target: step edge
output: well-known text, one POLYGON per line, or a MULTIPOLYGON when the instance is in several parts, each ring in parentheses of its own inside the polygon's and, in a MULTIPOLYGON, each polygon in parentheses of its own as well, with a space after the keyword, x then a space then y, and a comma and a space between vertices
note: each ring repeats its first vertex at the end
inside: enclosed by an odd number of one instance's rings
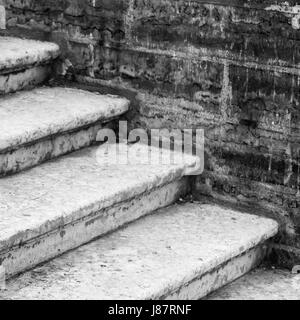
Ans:
MULTIPOLYGON (((268 244, 269 240, 265 240, 266 238, 268 239, 276 233, 277 229, 277 222, 271 219, 267 219, 258 217, 258 219, 266 220, 269 224, 265 226, 264 230, 260 230, 259 235, 253 235, 247 243, 247 244, 242 251, 236 244, 235 248, 235 252, 231 252, 231 255, 224 255, 220 258, 216 259, 210 259, 210 266, 207 268, 207 264, 201 267, 200 262, 196 268, 196 269, 192 267, 189 271, 188 276, 184 276, 184 280, 180 275, 177 279, 173 280, 171 284, 167 281, 161 285, 160 291, 155 289, 156 292, 152 293, 148 293, 146 297, 137 297, 140 299, 144 299, 151 300, 158 299, 167 298, 173 293, 178 291, 178 289, 189 284, 206 274, 222 267, 222 265, 226 264, 237 258, 238 258, 259 247, 262 247, 267 251, 268 244), (169 288, 167 293, 165 288, 169 288), (213 266, 211 262, 211 261, 213 261, 213 266), (179 278, 180 277, 180 281, 178 281, 179 278)), ((161 209, 160 212, 167 209, 161 209)), ((128 227, 130 228, 130 224, 128 227)))
MULTIPOLYGON (((166 184, 155 186, 157 187, 145 191, 139 194, 134 195, 129 198, 113 203, 113 204, 97 208, 96 208, 90 213, 77 219, 67 222, 63 224, 59 224, 54 228, 38 235, 33 237, 28 238, 20 243, 16 243, 8 247, 9 248, 0 249, 0 256, 7 253, 12 250, 13 250, 21 245, 26 245, 37 241, 40 239, 46 238, 49 235, 55 233, 63 227, 65 228, 71 225, 79 224, 83 222, 87 222, 94 219, 98 216, 97 212, 119 206, 125 203, 133 200, 138 197, 142 197, 150 194, 168 185, 173 182, 179 181, 185 177, 181 177, 181 178, 171 181, 164 183, 166 184)), ((0 241, 1 246, 1 242, 5 242, 11 240, 9 239, 0 241)), ((61 221, 61 218, 57 218, 56 221, 61 221)), ((48 220, 45 222, 47 223, 50 221, 48 220)))
MULTIPOLYGON (((32 140, 24 141, 17 138, 23 135, 19 135, 15 137, 11 141, 7 139, 0 142, 0 155, 22 147, 27 145, 31 145, 35 143, 53 136, 75 131, 88 126, 91 126, 96 123, 101 121, 103 123, 108 122, 123 115, 129 111, 130 104, 129 100, 120 96, 114 96, 115 101, 112 101, 113 105, 110 109, 115 108, 120 109, 117 113, 112 116, 106 117, 102 109, 101 112, 94 112, 93 114, 89 114, 88 117, 83 117, 79 119, 85 119, 84 124, 75 124, 65 129, 63 123, 57 125, 58 127, 55 131, 50 133, 44 134, 44 132, 41 133, 41 129, 32 132, 30 136, 36 136, 34 132, 38 132, 41 134, 32 140), (20 141, 22 142, 15 142, 20 141), (91 118, 87 119, 86 118, 91 118)), ((98 95, 94 94, 100 98, 107 98, 107 95, 98 95)), ((13 99, 13 95, 11 95, 10 99, 13 99)), ((23 93, 19 93, 20 95, 23 93)), ((1 100, 0 103, 1 106, 1 100)))
MULTIPOLYGON (((29 59, 27 61, 19 62, 18 62, 21 58, 22 57, 18 57, 17 61, 15 61, 9 66, 6 66, 5 61, 0 62, 0 75, 10 73, 16 72, 21 69, 27 69, 33 66, 46 63, 49 63, 59 57, 61 53, 60 47, 56 43, 47 41, 42 41, 26 39, 26 41, 33 42, 39 44, 43 44, 48 46, 44 49, 39 52, 43 54, 39 57, 36 57, 36 54, 28 55, 29 59)), ((2 37, 4 38, 8 38, 22 40, 21 38, 11 37, 2 37)), ((27 56, 25 55, 21 55, 25 57, 27 56)))
MULTIPOLYGON (((124 113, 121 113, 114 116, 101 118, 93 122, 88 123, 81 126, 76 127, 68 129, 64 131, 59 131, 52 134, 46 135, 40 138, 35 139, 24 143, 18 144, 13 145, 15 146, 8 147, 4 149, 0 149, 0 155, 2 155, 13 152, 21 148, 25 148, 33 145, 39 143, 46 141, 51 140, 60 136, 61 135, 71 134, 76 132, 85 130, 92 126, 96 126, 102 124, 106 124, 118 119, 120 116, 124 115, 124 114, 129 111, 124 111, 124 113)), ((1 178, 1 173, 0 176, 1 178)))
MULTIPOLYGON (((75 211, 68 213, 64 213, 64 215, 58 215, 51 220, 45 220, 42 224, 33 226, 29 230, 21 231, 2 240, 0 240, 0 252, 4 252, 13 246, 17 245, 35 237, 34 234, 39 233, 39 230, 46 228, 48 232, 43 232, 43 234, 50 232, 54 229, 61 227, 63 221, 63 225, 70 223, 74 223, 76 221, 84 218, 91 214, 90 211, 96 212, 103 209, 108 208, 129 198, 133 198, 151 191, 168 184, 174 181, 179 180, 184 177, 185 166, 180 166, 169 170, 169 169, 164 172, 164 176, 155 177, 150 180, 141 182, 140 184, 136 185, 131 189, 127 189, 125 194, 121 191, 117 194, 111 195, 105 199, 101 199, 75 211), (120 197, 121 201, 115 201, 116 196, 120 197), (50 222, 52 226, 48 226, 50 222)), ((58 160, 62 161, 63 157, 58 160)), ((47 166, 47 163, 43 164, 47 166)))
POLYGON ((66 227, 54 230, 50 233, 41 236, 31 240, 31 243, 22 243, 22 247, 16 246, 10 249, 5 253, 0 253, 4 260, 1 262, 7 265, 7 259, 14 260, 21 255, 21 264, 24 264, 22 249, 26 251, 25 255, 29 256, 26 263, 26 267, 22 266, 21 269, 15 268, 6 273, 6 279, 10 279, 26 272, 57 258, 62 255, 86 245, 129 225, 143 218, 160 209, 168 206, 175 202, 179 197, 184 195, 188 190, 189 186, 187 176, 180 179, 159 187, 137 196, 133 199, 129 199, 99 211, 87 220, 82 220, 75 224, 70 224, 66 227), (59 253, 54 249, 41 258, 34 258, 34 252, 39 247, 38 252, 45 246, 51 248, 51 242, 53 245, 53 239, 57 244, 56 249, 60 248, 59 253), (80 241, 69 241, 74 231, 78 229, 82 229, 82 237, 80 241), (153 197, 157 198, 158 194, 163 194, 162 198, 157 202, 150 201, 153 197), (146 203, 146 210, 136 210, 140 205, 140 203, 146 203), (127 208, 127 204, 129 209, 125 213, 121 211, 116 211, 123 207, 127 208), (63 241, 61 243, 61 232, 64 232, 63 241), (66 234, 68 239, 64 241, 66 234), (50 239, 50 243, 44 240, 50 239), (111 218, 116 220, 112 223, 111 218), (147 202, 151 207, 150 209, 147 205, 147 202), (86 233, 89 230, 87 239, 86 233), (56 238, 60 238, 58 242, 56 238))
POLYGON ((195 269, 182 279, 175 279, 171 285, 167 283, 168 292, 163 288, 167 287, 162 285, 158 292, 152 294, 145 299, 148 300, 159 300, 164 299, 170 295, 178 290, 178 288, 183 287, 208 274, 217 270, 226 264, 256 248, 260 246, 269 245, 269 240, 273 237, 278 233, 279 227, 277 222, 271 219, 267 219, 263 218, 264 220, 268 220, 272 221, 273 226, 271 226, 266 230, 264 234, 255 237, 248 241, 247 245, 245 246, 243 250, 237 249, 233 251, 228 255, 225 254, 215 259, 211 259, 205 266, 200 266, 199 268, 195 269))
POLYGON ((175 291, 170 293, 163 298, 166 300, 173 300, 174 298, 178 299, 178 296, 182 295, 181 291, 196 284, 198 282, 204 282, 202 280, 210 277, 214 278, 214 281, 211 281, 211 285, 203 292, 203 287, 201 286, 199 291, 202 290, 202 292, 197 292, 196 299, 204 299, 210 294, 231 283, 232 282, 245 275, 253 269, 259 266, 263 261, 268 251, 268 242, 264 242, 252 248, 241 254, 230 259, 210 270, 206 273, 195 278, 190 282, 180 287, 175 291), (238 264, 239 270, 235 268, 234 272, 231 271, 224 281, 220 280, 220 272, 222 275, 222 271, 225 271, 233 265, 238 264), (248 259, 248 266, 242 259, 248 259), (216 277, 213 276, 216 274, 216 277), (242 262, 240 266, 240 262, 242 262))
POLYGON ((6 69, 0 69, 0 76, 7 76, 11 74, 17 74, 25 72, 27 70, 33 69, 33 68, 41 66, 47 66, 51 65, 51 63, 59 57, 59 54, 49 58, 48 58, 42 61, 37 61, 37 62, 24 65, 22 65, 6 69))

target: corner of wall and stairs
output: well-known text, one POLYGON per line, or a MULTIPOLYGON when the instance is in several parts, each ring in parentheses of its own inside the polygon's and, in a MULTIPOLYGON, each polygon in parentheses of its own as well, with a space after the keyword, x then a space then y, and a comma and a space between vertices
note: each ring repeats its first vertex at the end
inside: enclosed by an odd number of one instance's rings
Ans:
POLYGON ((186 0, 161 2, 150 0, 139 2, 128 0, 107 2, 100 0, 94 1, 92 5, 80 0, 53 2, 29 0, 24 3, 6 0, 7 9, 6 20, 9 34, 17 34, 56 42, 60 45, 64 57, 71 61, 77 80, 87 87, 91 86, 106 92, 120 92, 131 99, 133 108, 127 116, 133 126, 142 126, 146 128, 204 128, 206 135, 206 172, 194 181, 194 193, 200 197, 204 195, 233 204, 256 207, 263 213, 271 216, 281 223, 281 232, 276 244, 281 248, 278 252, 293 252, 277 260, 297 261, 300 248, 300 180, 299 176, 300 78, 300 25, 300 8, 296 1, 289 1, 281 5, 275 0, 249 2, 242 0, 238 6, 235 1, 196 1, 192 3, 186 0), (44 17, 51 11, 51 19, 44 17))

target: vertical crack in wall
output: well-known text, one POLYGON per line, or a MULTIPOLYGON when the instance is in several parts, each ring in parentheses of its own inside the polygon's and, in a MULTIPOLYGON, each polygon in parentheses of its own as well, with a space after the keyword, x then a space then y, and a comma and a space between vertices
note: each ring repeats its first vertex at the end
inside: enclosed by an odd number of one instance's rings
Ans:
POLYGON ((129 47, 132 43, 133 45, 133 37, 132 28, 134 21, 135 18, 134 13, 134 6, 135 0, 129 0, 128 7, 127 11, 124 17, 124 29, 126 41, 126 43, 129 47))
POLYGON ((228 113, 230 109, 232 98, 232 87, 230 81, 230 64, 227 60, 223 60, 224 67, 223 78, 221 96, 221 112, 223 120, 223 122, 227 122, 228 118, 230 115, 228 113))

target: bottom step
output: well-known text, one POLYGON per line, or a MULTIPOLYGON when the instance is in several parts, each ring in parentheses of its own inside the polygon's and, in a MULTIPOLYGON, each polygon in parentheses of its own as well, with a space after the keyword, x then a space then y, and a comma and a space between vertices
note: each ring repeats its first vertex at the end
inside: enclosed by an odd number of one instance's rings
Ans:
POLYGON ((173 206, 161 210, 150 216, 141 219, 130 225, 87 245, 61 256, 46 264, 9 281, 7 285, 7 290, 0 293, 0 299, 99 299, 103 300, 136 299, 199 299, 222 286, 246 273, 258 264, 264 256, 265 250, 265 241, 276 234, 279 228, 275 221, 222 208, 214 205, 191 204, 173 206))
POLYGON ((271 270, 257 269, 238 280, 219 290, 207 297, 207 300, 300 300, 300 274, 293 274, 289 271, 285 270, 271 270))

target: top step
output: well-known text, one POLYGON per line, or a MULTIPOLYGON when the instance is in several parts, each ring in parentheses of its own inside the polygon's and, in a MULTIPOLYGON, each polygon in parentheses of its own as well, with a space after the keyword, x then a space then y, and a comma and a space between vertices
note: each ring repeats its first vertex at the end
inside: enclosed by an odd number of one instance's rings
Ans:
POLYGON ((10 37, 0 37, 0 94, 5 94, 18 91, 27 88, 33 87, 46 81, 52 73, 52 67, 51 62, 59 56, 60 51, 59 46, 53 43, 30 40, 26 40, 10 37))
POLYGON ((22 39, 10 37, 0 37, 0 74, 9 73, 14 71, 26 69, 29 67, 46 63, 58 57, 60 52, 58 45, 53 43, 22 39))

